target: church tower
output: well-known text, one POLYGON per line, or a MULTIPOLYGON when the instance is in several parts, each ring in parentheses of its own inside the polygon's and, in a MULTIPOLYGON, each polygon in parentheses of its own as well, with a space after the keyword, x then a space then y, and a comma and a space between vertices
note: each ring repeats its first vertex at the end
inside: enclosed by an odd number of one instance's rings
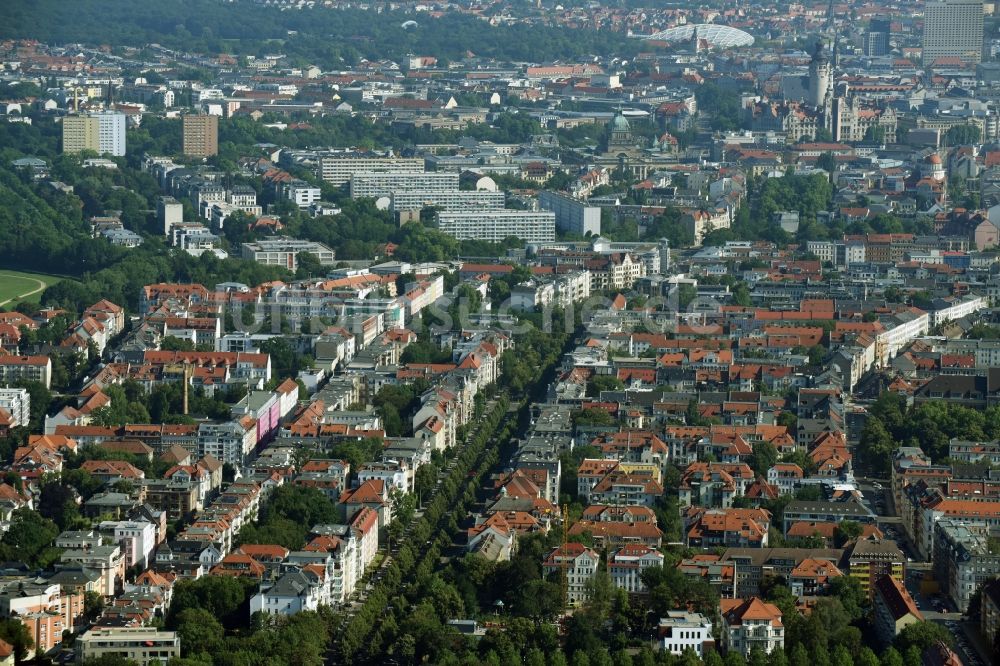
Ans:
POLYGON ((823 109, 830 95, 832 86, 832 64, 826 54, 822 40, 818 41, 809 66, 809 80, 808 101, 811 106, 817 109, 823 109))

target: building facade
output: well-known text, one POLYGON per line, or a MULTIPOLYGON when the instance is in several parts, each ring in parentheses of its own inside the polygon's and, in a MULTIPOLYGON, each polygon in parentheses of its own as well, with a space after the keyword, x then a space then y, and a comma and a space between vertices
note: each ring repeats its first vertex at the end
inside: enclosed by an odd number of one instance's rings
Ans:
POLYGON ((298 270, 298 255, 303 252, 315 256, 321 265, 333 265, 335 261, 335 251, 320 243, 294 239, 272 239, 242 244, 242 257, 267 265, 275 265, 284 267, 292 271, 298 270))
POLYGON ((957 57, 966 63, 981 63, 984 31, 984 3, 980 0, 934 0, 926 3, 924 10, 924 25, 922 58, 925 66, 931 65, 940 58, 957 57))
POLYGON ((443 212, 438 214, 438 227, 440 231, 461 240, 481 240, 498 244, 508 237, 516 237, 526 242, 550 242, 555 240, 555 214, 548 211, 486 210, 473 212, 443 212))
POLYGON ((183 154, 188 157, 205 158, 218 154, 218 116, 205 114, 189 114, 183 116, 183 154))
POLYGON ((970 600, 982 584, 1000 575, 1000 551, 991 545, 989 527, 984 521, 958 521, 943 519, 934 524, 934 549, 933 560, 935 577, 941 586, 941 592, 952 601, 960 612, 968 610, 970 600))
POLYGON ((544 190, 539 193, 539 206, 543 209, 555 213, 555 222, 558 229, 581 236, 589 234, 593 236, 599 236, 601 228, 601 208, 594 206, 589 206, 586 202, 558 192, 544 190))

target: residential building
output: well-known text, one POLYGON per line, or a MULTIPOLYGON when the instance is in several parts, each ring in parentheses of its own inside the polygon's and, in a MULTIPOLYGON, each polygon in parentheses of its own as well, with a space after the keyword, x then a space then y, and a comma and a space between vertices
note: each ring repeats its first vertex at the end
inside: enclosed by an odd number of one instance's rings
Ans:
POLYGON ((61 551, 58 565, 63 568, 82 568, 94 571, 100 575, 99 590, 104 596, 113 596, 122 590, 126 572, 124 555, 120 546, 116 545, 100 545, 86 548, 72 548, 61 551))
POLYGON ((96 628, 76 637, 75 643, 76 659, 80 661, 100 660, 106 657, 134 661, 143 666, 154 663, 166 663, 172 659, 180 657, 181 651, 180 638, 176 632, 159 630, 145 627, 117 627, 115 628, 96 628))
POLYGON ((554 280, 534 279, 524 284, 518 285, 511 290, 510 299, 511 310, 531 312, 550 306, 564 308, 575 302, 587 299, 590 295, 591 279, 589 271, 578 271, 558 276, 554 280))
POLYGON ((97 118, 92 116, 75 114, 66 116, 62 120, 63 153, 72 154, 79 153, 86 150, 98 152, 100 147, 99 138, 99 122, 97 118))
POLYGON ((662 567, 664 562, 663 554, 647 546, 639 544, 625 545, 609 555, 609 566, 612 583, 618 588, 634 594, 646 594, 647 590, 641 578, 642 572, 651 567, 656 566, 662 567))
POLYGON ((80 623, 83 615, 83 590, 61 585, 57 580, 32 577, 28 579, 18 579, 3 583, 0 587, 0 617, 16 617, 25 625, 35 644, 35 652, 39 655, 47 653, 59 646, 62 639, 62 630, 66 629, 71 630, 80 623))
POLYGON ((984 583, 1000 576, 1000 547, 991 537, 988 524, 981 521, 961 521, 942 519, 935 524, 933 558, 935 577, 941 587, 941 593, 951 600, 959 612, 965 613, 969 608, 969 603, 976 592, 984 583))
POLYGON ((660 619, 658 626, 658 638, 662 650, 679 656, 686 650, 692 650, 700 659, 704 656, 706 647, 714 646, 713 627, 711 620, 699 613, 693 613, 681 610, 672 610, 667 612, 667 617, 660 619))
POLYGON ((781 611, 777 606, 767 603, 756 597, 745 599, 720 599, 720 610, 723 622, 722 633, 722 645, 728 651, 734 651, 748 656, 753 649, 758 648, 767 655, 777 648, 784 648, 784 630, 781 611))
POLYGON ((984 584, 982 588, 979 631, 982 636, 988 640, 992 640, 1000 629, 1000 579, 994 579, 984 584))
POLYGON ((183 204, 175 198, 168 196, 161 196, 157 202, 157 219, 163 230, 164 235, 169 235, 173 226, 183 224, 183 204))
POLYGON ((396 213, 404 211, 417 211, 427 208, 432 208, 443 211, 465 211, 495 209, 504 209, 506 197, 504 192, 454 190, 455 191, 440 191, 402 190, 392 192, 390 196, 390 209, 396 213))
POLYGON ((98 121, 99 145, 98 152, 102 154, 110 154, 114 156, 124 156, 126 152, 126 117, 123 113, 112 111, 106 111, 96 114, 98 121))
POLYGON ((47 388, 51 388, 52 365, 51 360, 48 356, 32 356, 0 355, 0 383, 7 385, 15 384, 22 381, 37 381, 43 384, 47 388))
POLYGON ((681 222, 693 236, 695 245, 700 245, 705 236, 711 231, 730 228, 731 218, 729 210, 724 208, 716 209, 702 209, 694 210, 683 215, 681 222))
MULTIPOLYGON (((843 550, 823 548, 730 548, 724 552, 718 563, 733 570, 729 575, 733 582, 728 595, 744 598, 762 593, 761 584, 767 576, 777 576, 791 581, 794 571, 809 560, 821 560, 831 562, 840 562, 844 554, 843 550)), ((725 584, 725 580, 719 580, 720 584, 725 584)))
POLYGON ((119 545, 124 553, 126 570, 135 567, 146 568, 152 559, 152 554, 157 544, 157 526, 151 522, 127 521, 104 521, 99 526, 100 533, 109 535, 113 541, 119 545))
POLYGON ((26 427, 30 420, 30 396, 27 390, 22 388, 0 388, 0 433, 4 432, 16 427, 26 427))
POLYGON ((771 517, 769 512, 763 509, 713 509, 705 510, 699 507, 691 507, 686 516, 685 542, 689 547, 766 548, 768 544, 768 533, 771 517))
POLYGON ((250 613, 261 612, 271 615, 291 615, 304 611, 317 611, 320 605, 329 600, 329 586, 322 573, 308 566, 302 569, 289 571, 272 583, 263 583, 259 592, 250 599, 250 613))
POLYGON ((283 189, 286 198, 294 203, 299 209, 308 208, 320 201, 322 196, 321 189, 306 182, 297 180, 286 185, 283 189))
MULTIPOLYGON (((392 171, 400 173, 419 174, 423 173, 425 169, 425 163, 423 158, 389 156, 385 157, 344 153, 340 154, 323 155, 319 160, 318 173, 323 180, 335 186, 340 186, 350 182, 355 174, 392 171)), ((459 189, 457 185, 453 189, 459 189)))
POLYGON ((543 562, 543 570, 546 575, 558 572, 566 579, 567 602, 574 607, 588 598, 587 585, 597 574, 600 563, 600 557, 597 552, 578 543, 567 543, 553 550, 543 562))
POLYGON ((873 601, 874 606, 873 621, 876 633, 883 644, 890 644, 899 633, 907 626, 924 620, 922 614, 902 582, 890 576, 882 576, 875 584, 873 590, 874 594, 873 601))
POLYGON ((783 513, 783 532, 787 533, 789 526, 797 522, 839 522, 843 520, 850 520, 863 523, 874 523, 876 519, 875 515, 866 507, 854 500, 842 502, 792 500, 788 505, 783 513))
POLYGON ((206 114, 185 114, 182 121, 183 145, 183 154, 189 157, 204 158, 216 155, 218 151, 218 116, 206 114))
POLYGON ((67 116, 62 120, 63 146, 63 153, 78 153, 85 150, 116 156, 126 155, 125 115, 118 112, 108 111, 83 115, 77 114, 67 116))
POLYGON ((555 216, 555 224, 558 229, 580 236, 599 236, 601 232, 601 208, 589 205, 583 201, 562 193, 544 190, 539 193, 539 205, 541 209, 553 212, 555 216))
POLYGON ((906 557, 893 541, 887 540, 858 538, 848 556, 848 568, 850 576, 858 580, 862 590, 871 598, 874 593, 874 584, 883 577, 890 576, 899 581, 905 581, 905 571, 906 557))
POLYGON ((371 198, 390 197, 397 192, 411 190, 430 192, 450 192, 459 190, 459 172, 431 172, 427 173, 417 172, 393 171, 384 172, 353 173, 350 178, 350 191, 352 199, 363 198, 371 198))
POLYGON ((480 240, 498 243, 509 237, 516 237, 526 242, 550 242, 555 240, 555 213, 547 211, 484 210, 473 212, 442 212, 438 214, 438 227, 440 231, 461 240, 480 240))

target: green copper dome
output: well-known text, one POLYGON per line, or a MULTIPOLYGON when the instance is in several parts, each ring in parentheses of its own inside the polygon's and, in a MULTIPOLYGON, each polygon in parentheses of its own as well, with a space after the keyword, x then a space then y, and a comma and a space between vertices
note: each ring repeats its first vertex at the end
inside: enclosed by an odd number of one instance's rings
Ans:
POLYGON ((610 128, 612 132, 630 132, 630 126, 626 118, 620 112, 616 114, 611 122, 611 126, 610 128))

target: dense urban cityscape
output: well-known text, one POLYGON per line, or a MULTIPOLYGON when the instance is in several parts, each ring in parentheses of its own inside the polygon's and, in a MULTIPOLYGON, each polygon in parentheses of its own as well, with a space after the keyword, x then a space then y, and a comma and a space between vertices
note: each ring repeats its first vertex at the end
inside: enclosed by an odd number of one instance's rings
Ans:
POLYGON ((658 3, 348 0, 8 0, 0 6, 0 664, 219 666, 366 664, 585 666, 975 666, 1000 662, 1000 17, 992 0, 658 3))

